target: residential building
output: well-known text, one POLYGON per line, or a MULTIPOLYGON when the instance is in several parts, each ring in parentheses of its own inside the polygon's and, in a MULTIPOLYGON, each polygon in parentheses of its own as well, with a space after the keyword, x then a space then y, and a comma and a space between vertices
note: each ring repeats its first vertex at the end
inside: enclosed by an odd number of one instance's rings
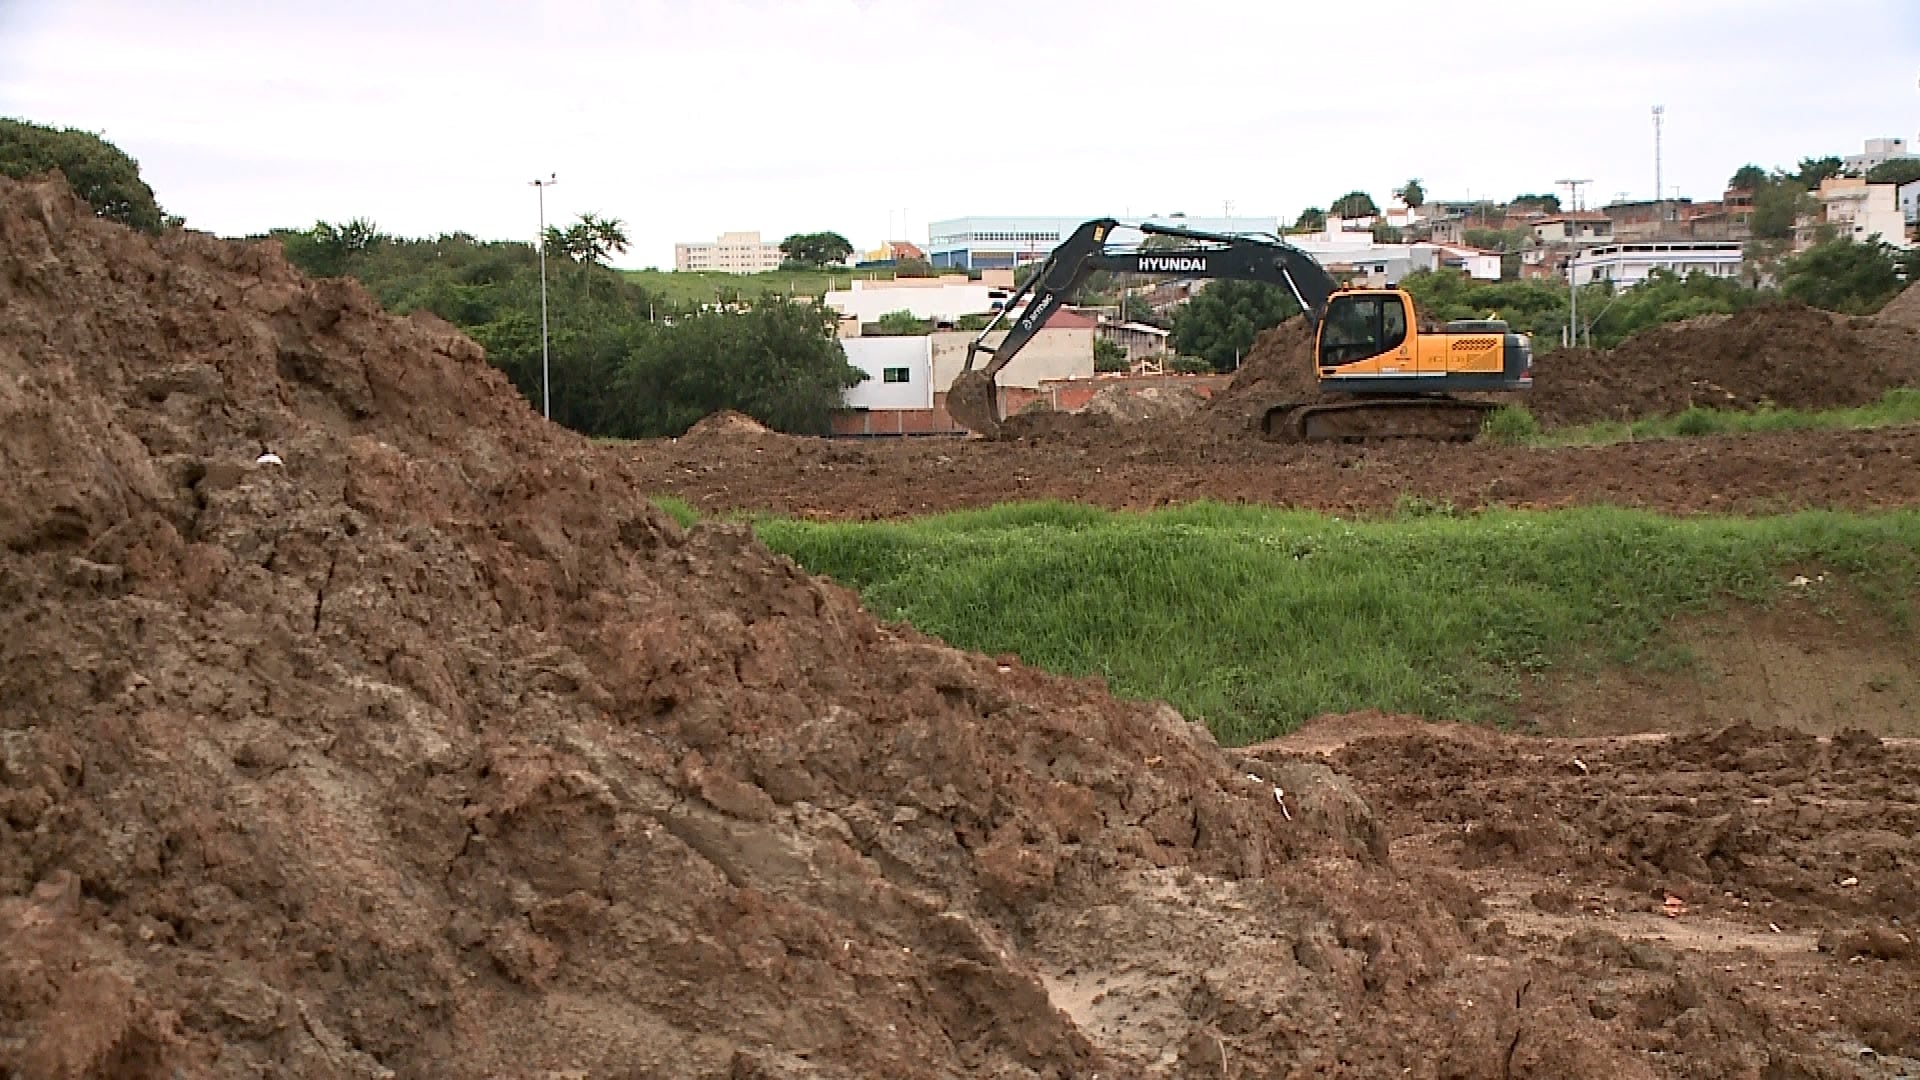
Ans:
POLYGON ((930 336, 871 337, 847 339, 841 343, 850 364, 864 372, 868 378, 843 392, 843 403, 847 408, 867 410, 901 410, 932 409, 934 401, 930 336))
POLYGON ((1670 200, 1617 202, 1603 207, 1602 212, 1611 221, 1611 238, 1622 241, 1669 238, 1682 231, 1681 223, 1692 211, 1691 199, 1670 200))
POLYGON ((1876 138, 1866 140, 1862 154, 1850 155, 1843 159, 1845 172, 1862 176, 1872 169, 1891 160, 1907 159, 1919 156, 1908 152, 1906 141, 1901 138, 1876 138))
POLYGON ((1537 242, 1546 245, 1565 245, 1609 242, 1613 237, 1613 221, 1607 214, 1596 211, 1576 211, 1539 217, 1529 222, 1537 242))
POLYGON ((892 266, 904 261, 924 261, 926 257, 924 251, 918 246, 906 241, 888 241, 879 248, 866 252, 856 264, 856 268, 864 269, 879 266, 892 266))
POLYGON ((1920 225, 1920 179, 1899 186, 1897 200, 1905 223, 1910 226, 1920 225))
MULTIPOLYGON (((937 268, 986 269, 1011 267, 1045 259, 1072 231, 1098 214, 1085 217, 966 217, 930 222, 928 251, 929 261, 937 268)), ((1217 233, 1277 233, 1278 219, 1271 217, 1188 218, 1184 214, 1133 219, 1129 223, 1148 222, 1217 233)))
POLYGON ((701 271, 746 274, 778 269, 784 259, 777 243, 763 242, 758 231, 723 232, 714 243, 675 243, 675 271, 701 271))
MULTIPOLYGON (((964 365, 968 347, 979 335, 972 332, 947 331, 915 336, 846 338, 840 342, 850 362, 869 377, 843 393, 843 407, 833 418, 833 432, 842 435, 945 435, 965 432, 945 410, 945 394, 964 365)), ((994 381, 1001 390, 1001 412, 1005 416, 1032 399, 1045 382, 1092 378, 1095 319, 1061 309, 1033 336, 994 381)), ((989 336, 989 346, 1004 340, 1004 330, 989 336)))
POLYGON ((1657 269, 1683 277, 1696 273, 1725 278, 1739 278, 1742 266, 1742 244, 1729 241, 1688 241, 1622 243, 1585 247, 1574 253, 1571 260, 1571 271, 1575 286, 1610 281, 1618 288, 1626 288, 1643 283, 1657 269))
POLYGON ((1157 361, 1169 352, 1170 331, 1144 323, 1102 318, 1096 329, 1096 337, 1118 344, 1125 351, 1130 367, 1157 361))
POLYGON ((1815 193, 1822 212, 1812 224, 1812 230, 1797 230, 1796 246, 1806 246, 1822 225, 1833 228, 1837 234, 1864 242, 1875 236, 1897 248, 1907 248, 1905 221, 1900 208, 1897 185, 1870 183, 1860 177, 1836 176, 1825 179, 1815 193))

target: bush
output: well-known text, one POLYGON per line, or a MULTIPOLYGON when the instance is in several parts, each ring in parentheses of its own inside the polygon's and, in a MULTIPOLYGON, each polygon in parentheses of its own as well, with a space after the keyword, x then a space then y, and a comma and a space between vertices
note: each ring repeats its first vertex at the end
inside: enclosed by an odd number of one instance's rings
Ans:
POLYGON ((1128 371, 1130 366, 1128 356, 1124 347, 1113 341, 1103 338, 1094 340, 1093 346, 1094 368, 1096 372, 1107 373, 1119 373, 1128 371))
POLYGON ((1675 433, 1686 436, 1700 436, 1714 433, 1721 425, 1713 411, 1699 406, 1690 406, 1675 421, 1675 433))
POLYGON ((1483 425, 1483 434, 1494 441, 1508 445, 1523 444, 1539 436, 1541 431, 1538 421, 1527 408, 1516 405, 1503 405, 1488 416, 1483 425))

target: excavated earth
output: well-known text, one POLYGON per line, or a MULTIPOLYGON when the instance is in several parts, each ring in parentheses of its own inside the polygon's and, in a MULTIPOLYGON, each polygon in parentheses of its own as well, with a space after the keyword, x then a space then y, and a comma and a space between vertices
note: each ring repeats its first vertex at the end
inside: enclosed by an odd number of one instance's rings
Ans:
MULTIPOLYGON (((1383 718, 1327 719, 1285 743, 1230 753, 1175 713, 884 625, 732 526, 682 530, 651 508, 659 467, 544 425, 469 341, 431 318, 389 318, 354 284, 303 280, 273 248, 175 232, 156 241, 97 220, 58 183, 0 184, 0 1075, 28 1077, 1420 1077, 1877 1077, 1916 1067, 1914 905, 1920 762, 1912 746, 1850 733, 1826 740, 1743 727, 1670 739, 1527 741, 1383 718)), ((730 426, 653 453, 777 457, 791 442, 730 426)))
MULTIPOLYGON (((1349 515, 1388 510, 1410 497, 1464 509, 1492 506, 1543 508, 1602 503, 1681 513, 1902 506, 1920 502, 1920 429, 1779 433, 1551 449, 1407 442, 1369 445, 1285 445, 1254 434, 1270 404, 1316 400, 1309 328, 1297 318, 1265 333, 1229 386, 1198 411, 1134 419, 1115 409, 1013 417, 998 439, 833 441, 766 434, 733 439, 659 440, 632 444, 624 454, 649 485, 704 510, 762 510, 818 518, 870 519, 981 507, 1013 499, 1061 499, 1128 510, 1204 499, 1300 507, 1349 515)), ((1690 406, 1828 408, 1868 404, 1893 387, 1920 387, 1920 291, 1909 290, 1875 318, 1846 318, 1791 303, 1770 304, 1732 316, 1711 316, 1650 330, 1609 351, 1559 350, 1536 362, 1536 387, 1521 400, 1548 426, 1679 413, 1690 406)))

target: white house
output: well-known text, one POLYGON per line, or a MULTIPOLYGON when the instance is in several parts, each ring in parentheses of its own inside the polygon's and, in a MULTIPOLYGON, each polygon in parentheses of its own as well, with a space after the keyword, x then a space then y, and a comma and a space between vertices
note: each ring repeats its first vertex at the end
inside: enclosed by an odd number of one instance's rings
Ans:
POLYGON ((1904 221, 1909 225, 1920 225, 1920 180, 1915 180, 1899 186, 1897 199, 1904 221))
POLYGON ((841 343, 849 362, 868 375, 867 379, 844 392, 843 401, 846 407, 873 410, 929 409, 934 405, 931 338, 920 336, 860 337, 843 339, 841 343))
POLYGON ((1866 140, 1861 154, 1847 156, 1842 160, 1845 171, 1863 176, 1874 168, 1889 161, 1910 159, 1916 156, 1908 151, 1906 141, 1902 138, 1875 138, 1866 140))
POLYGON ((1657 268, 1683 277, 1696 272, 1718 277, 1735 278, 1740 274, 1742 263, 1742 245, 1737 242, 1707 241, 1625 243, 1591 247, 1578 251, 1571 260, 1574 285, 1583 285, 1609 280, 1622 289, 1643 283, 1657 268))

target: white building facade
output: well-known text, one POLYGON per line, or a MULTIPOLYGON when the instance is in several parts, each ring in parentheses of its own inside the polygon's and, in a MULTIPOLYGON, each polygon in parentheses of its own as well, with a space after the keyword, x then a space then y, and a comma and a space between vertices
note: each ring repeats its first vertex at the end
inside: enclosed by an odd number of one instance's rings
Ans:
POLYGON ((1009 290, 981 283, 968 282, 962 275, 948 279, 918 279, 930 283, 909 285, 890 280, 854 279, 849 289, 827 291, 822 302, 843 317, 863 323, 876 322, 884 315, 905 310, 920 319, 952 322, 966 315, 989 314, 998 309, 1009 295, 1009 290))
POLYGON ((1845 171, 1863 176, 1872 169, 1889 161, 1912 158, 1916 156, 1908 151, 1906 141, 1901 138, 1875 138, 1866 140, 1862 154, 1850 155, 1843 159, 1845 171))
POLYGON ((1900 208, 1897 185, 1870 183, 1859 177, 1831 177, 1822 182, 1815 195, 1824 210, 1824 223, 1835 228, 1838 233, 1863 243, 1876 236, 1882 241, 1896 248, 1907 248, 1905 220, 1900 208))
POLYGON ((915 336, 849 338, 841 341, 849 362, 867 375, 867 379, 842 393, 846 407, 873 410, 930 409, 934 403, 933 371, 931 337, 915 336))
POLYGON ((1584 248, 1572 257, 1571 270, 1575 286, 1608 281, 1620 289, 1642 284, 1657 269, 1683 277, 1696 272, 1723 278, 1737 278, 1741 272, 1743 256, 1742 245, 1737 242, 1705 241, 1676 241, 1614 244, 1584 248))
POLYGON ((763 241, 758 231, 724 232, 715 242, 707 243, 692 242, 675 244, 675 270, 683 272, 716 272, 738 274, 749 274, 778 269, 784 258, 777 243, 763 241))

